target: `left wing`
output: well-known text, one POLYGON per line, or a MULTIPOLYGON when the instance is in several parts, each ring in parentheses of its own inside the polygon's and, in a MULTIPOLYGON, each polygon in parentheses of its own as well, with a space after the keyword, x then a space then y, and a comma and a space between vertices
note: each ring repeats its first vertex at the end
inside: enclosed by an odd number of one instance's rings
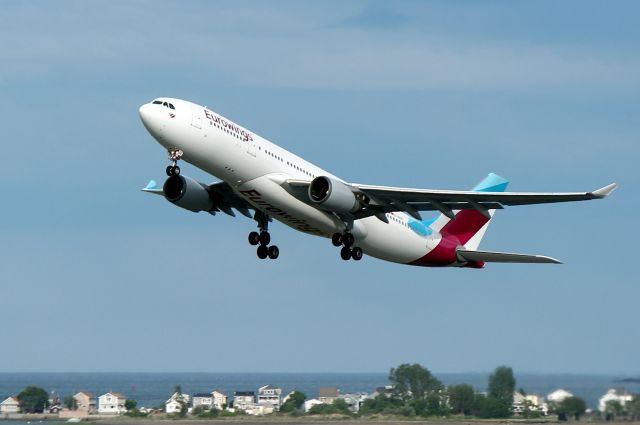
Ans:
MULTIPOLYGON (((354 220, 374 215, 384 221, 383 215, 389 212, 402 211, 421 221, 420 211, 439 211, 452 219, 456 210, 474 209, 489 217, 489 210, 501 209, 505 206, 581 201, 604 198, 617 188, 617 184, 613 183, 599 189, 589 192, 543 193, 525 192, 495 192, 442 190, 403 188, 344 183, 356 196, 366 200, 359 211, 352 213, 354 220)), ((299 199, 306 197, 305 203, 310 201, 306 193, 311 182, 303 180, 288 180, 287 183, 292 191, 299 199)))

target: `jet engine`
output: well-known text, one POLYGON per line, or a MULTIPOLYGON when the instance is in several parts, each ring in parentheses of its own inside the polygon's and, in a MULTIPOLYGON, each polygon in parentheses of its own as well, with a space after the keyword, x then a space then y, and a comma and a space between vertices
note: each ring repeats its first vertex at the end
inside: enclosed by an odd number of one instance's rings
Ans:
POLYGON ((205 185, 202 184, 188 177, 180 175, 172 175, 165 182, 163 188, 164 195, 167 200, 180 207, 194 212, 205 211, 210 211, 214 208, 214 204, 205 185))
POLYGON ((317 204, 323 209, 338 213, 352 213, 359 210, 369 202, 365 195, 354 193, 348 185, 334 178, 325 176, 317 176, 309 185, 308 195, 311 201, 317 204))

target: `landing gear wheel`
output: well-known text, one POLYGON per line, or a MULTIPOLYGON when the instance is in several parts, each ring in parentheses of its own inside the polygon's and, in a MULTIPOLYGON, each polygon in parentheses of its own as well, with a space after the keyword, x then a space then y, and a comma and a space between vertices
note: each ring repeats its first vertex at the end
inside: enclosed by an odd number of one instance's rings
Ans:
POLYGON ((260 235, 256 232, 251 232, 248 237, 248 240, 251 245, 258 245, 260 242, 260 235))
POLYGON ((269 232, 264 231, 260 233, 259 237, 259 241, 261 245, 265 246, 269 245, 270 241, 271 241, 269 232))
POLYGON ((352 254, 351 249, 345 246, 345 247, 342 248, 340 252, 341 258, 346 261, 350 260, 352 256, 352 254))
POLYGON ((259 245, 257 249, 257 256, 261 259, 266 259, 268 255, 268 249, 266 246, 262 245, 259 245))
POLYGON ((268 255, 270 259, 277 259, 279 255, 279 248, 275 245, 273 245, 268 248, 268 255))
POLYGON ((337 247, 341 246, 342 244, 343 238, 341 234, 339 233, 334 233, 332 236, 332 244, 337 247))
POLYGON ((173 169, 173 175, 180 175, 180 171, 181 171, 179 166, 174 166, 173 169))
POLYGON ((353 259, 353 260, 357 261, 361 260, 363 256, 363 252, 361 248, 358 247, 354 247, 351 251, 351 255, 353 259))
POLYGON ((172 176, 174 172, 173 166, 167 166, 166 169, 166 173, 168 176, 172 176))
POLYGON ((352 233, 345 233, 342 237, 342 241, 345 247, 350 247, 354 245, 355 239, 352 233))

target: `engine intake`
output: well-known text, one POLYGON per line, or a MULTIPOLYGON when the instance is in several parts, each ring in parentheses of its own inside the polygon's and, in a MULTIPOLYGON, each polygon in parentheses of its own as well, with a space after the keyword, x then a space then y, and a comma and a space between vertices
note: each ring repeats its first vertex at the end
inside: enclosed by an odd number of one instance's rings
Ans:
POLYGON ((323 209, 334 212, 341 213, 352 213, 358 211, 363 205, 363 201, 351 189, 348 185, 334 178, 325 176, 319 176, 312 180, 309 186, 308 195, 311 201, 319 205, 323 209))
POLYGON ((211 211, 214 206, 208 191, 204 185, 188 177, 180 175, 173 175, 166 180, 163 187, 164 196, 167 200, 180 207, 194 212, 207 211, 211 211))

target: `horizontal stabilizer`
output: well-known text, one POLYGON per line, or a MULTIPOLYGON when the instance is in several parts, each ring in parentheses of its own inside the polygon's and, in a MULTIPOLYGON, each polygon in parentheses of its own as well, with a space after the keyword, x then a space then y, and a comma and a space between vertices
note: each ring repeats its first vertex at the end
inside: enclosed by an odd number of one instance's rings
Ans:
POLYGON ((532 255, 512 253, 507 253, 483 251, 477 251, 458 249, 456 252, 459 261, 477 261, 488 262, 511 263, 545 263, 562 264, 562 262, 556 259, 550 257, 538 255, 532 255))

